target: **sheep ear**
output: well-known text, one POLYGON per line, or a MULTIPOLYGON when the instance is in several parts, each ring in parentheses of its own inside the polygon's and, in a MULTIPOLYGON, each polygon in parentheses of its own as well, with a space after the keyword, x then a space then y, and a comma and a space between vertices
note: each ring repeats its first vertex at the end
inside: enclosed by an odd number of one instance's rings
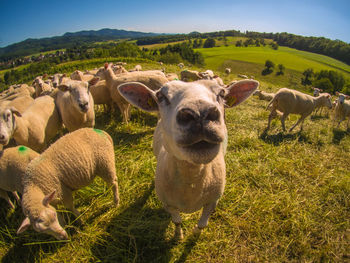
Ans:
POLYGON ((29 228, 31 224, 30 225, 30 221, 28 217, 26 217, 21 224, 17 231, 17 234, 20 234, 25 231, 29 228))
POLYGON ((64 84, 60 84, 58 87, 58 89, 64 92, 69 91, 70 91, 70 89, 69 85, 64 84))
POLYGON ((155 94, 156 93, 143 84, 138 82, 127 82, 129 83, 124 83, 118 86, 118 90, 121 95, 130 103, 135 106, 141 109, 149 112, 153 112, 158 111, 158 106, 155 94))
POLYGON ((11 111, 13 115, 15 115, 19 117, 22 117, 21 113, 14 107, 11 107, 10 110, 11 111))
POLYGON ((48 207, 51 201, 52 202, 54 200, 56 191, 55 189, 53 192, 45 196, 42 202, 44 206, 48 207))
POLYGON ((99 77, 95 77, 93 78, 88 82, 90 87, 91 86, 92 86, 96 84, 100 79, 99 77))
POLYGON ((243 80, 236 82, 231 85, 227 88, 228 92, 228 93, 225 97, 227 107, 233 107, 238 105, 242 102, 246 100, 258 87, 259 86, 259 82, 254 80, 243 80))

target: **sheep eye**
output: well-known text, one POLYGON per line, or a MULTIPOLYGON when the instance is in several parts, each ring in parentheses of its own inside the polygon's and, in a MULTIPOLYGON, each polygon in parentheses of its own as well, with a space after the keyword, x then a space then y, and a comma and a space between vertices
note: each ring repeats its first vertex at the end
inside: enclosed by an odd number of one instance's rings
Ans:
POLYGON ((169 105, 170 103, 167 97, 165 96, 160 92, 160 91, 156 93, 156 96, 159 103, 162 103, 160 102, 165 101, 166 105, 169 105))

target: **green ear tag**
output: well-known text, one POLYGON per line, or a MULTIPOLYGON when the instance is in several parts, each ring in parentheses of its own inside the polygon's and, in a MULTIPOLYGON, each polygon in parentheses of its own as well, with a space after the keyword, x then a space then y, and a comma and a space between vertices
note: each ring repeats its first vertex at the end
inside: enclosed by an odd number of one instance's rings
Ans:
POLYGON ((21 146, 18 148, 18 152, 21 154, 26 154, 28 152, 28 148, 25 146, 21 146))
POLYGON ((226 104, 230 107, 232 107, 236 101, 237 99, 238 98, 232 96, 230 97, 226 100, 226 104))

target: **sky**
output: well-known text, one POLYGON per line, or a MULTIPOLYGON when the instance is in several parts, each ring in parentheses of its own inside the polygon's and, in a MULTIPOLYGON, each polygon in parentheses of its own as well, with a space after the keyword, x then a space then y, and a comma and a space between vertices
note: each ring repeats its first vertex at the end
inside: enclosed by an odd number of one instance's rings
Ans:
POLYGON ((0 48, 30 38, 38 38, 62 35, 67 32, 75 32, 83 30, 98 30, 104 28, 120 29, 145 32, 168 33, 212 32, 217 31, 232 30, 266 32, 286 32, 306 36, 322 36, 333 40, 337 39, 350 43, 350 0, 238 0, 180 0, 170 1, 126 0, 122 1, 116 0, 92 0, 59 0, 35 0, 31 1, 15 0, 0 0, 0 48))

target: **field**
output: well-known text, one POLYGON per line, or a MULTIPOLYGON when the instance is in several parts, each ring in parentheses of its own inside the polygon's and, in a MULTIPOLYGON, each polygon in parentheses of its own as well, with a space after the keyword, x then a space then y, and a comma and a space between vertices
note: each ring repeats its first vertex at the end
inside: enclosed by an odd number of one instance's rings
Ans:
MULTIPOLYGON (((102 180, 97 178, 94 183, 75 193, 75 205, 82 214, 80 225, 73 216, 61 206, 60 209, 67 221, 66 229, 70 237, 69 241, 57 241, 49 236, 36 233, 32 229, 20 235, 15 234, 24 217, 18 204, 14 210, 9 209, 7 203, 1 198, 0 254, 1 262, 346 262, 350 261, 350 166, 350 132, 343 123, 339 128, 333 128, 331 114, 314 115, 306 119, 303 132, 282 133, 279 119, 273 120, 271 129, 267 134, 263 133, 267 123, 268 113, 265 109, 267 103, 252 97, 236 108, 226 110, 226 121, 229 139, 226 157, 227 175, 226 188, 215 212, 211 217, 208 226, 199 237, 192 234, 192 230, 199 218, 200 213, 183 214, 184 241, 173 240, 174 225, 157 198, 154 189, 154 177, 156 162, 152 152, 152 139, 157 120, 157 115, 142 112, 133 108, 130 124, 123 124, 119 112, 112 115, 98 110, 96 114, 96 128, 105 130, 113 137, 121 203, 116 209, 113 205, 112 192, 102 180)), ((350 72, 348 68, 329 59, 321 62, 321 58, 312 54, 293 54, 300 58, 299 63, 281 59, 290 57, 294 50, 281 48, 277 52, 270 49, 262 52, 263 48, 239 48, 235 54, 236 47, 220 47, 212 49, 202 49, 206 59, 206 67, 218 72, 226 83, 237 77, 232 74, 226 77, 223 72, 224 66, 232 66, 234 73, 254 75, 264 89, 274 91, 283 86, 300 87, 301 72, 308 67, 328 67, 350 72), (269 75, 262 77, 261 72, 266 58, 278 64, 280 59, 287 69, 284 76, 269 75), (256 51, 255 57, 247 54, 251 51, 256 51), (274 52, 279 55, 271 57, 274 52)), ((104 59, 86 61, 80 66, 78 61, 59 66, 61 70, 75 66, 80 68, 93 67, 99 63, 104 64, 104 59)), ((127 66, 131 69, 137 62, 145 69, 160 68, 156 62, 130 60, 127 66)), ((164 65, 166 71, 179 73, 179 68, 174 65, 164 65)), ((286 123, 288 129, 298 118, 292 114, 286 123)))

